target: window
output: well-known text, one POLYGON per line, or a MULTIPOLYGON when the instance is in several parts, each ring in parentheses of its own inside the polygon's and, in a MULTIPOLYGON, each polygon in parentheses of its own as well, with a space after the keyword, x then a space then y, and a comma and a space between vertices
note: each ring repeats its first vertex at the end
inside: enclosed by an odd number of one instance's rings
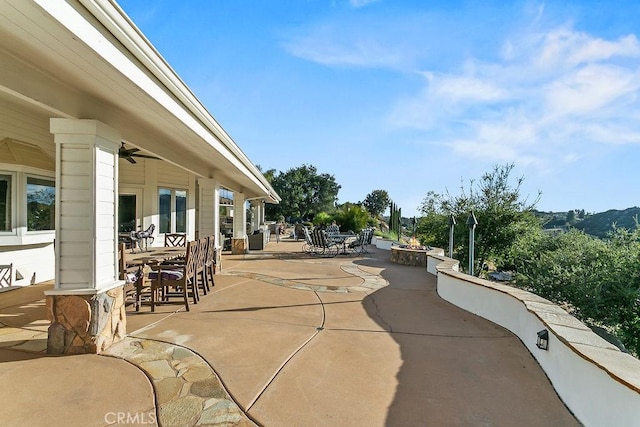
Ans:
POLYGON ((187 227, 187 191, 174 189, 160 188, 159 191, 159 233, 186 233, 187 227))
POLYGON ((132 231, 136 231, 136 212, 137 202, 135 194, 119 194, 118 216, 119 232, 128 233, 132 231))
POLYGON ((11 215, 12 203, 11 197, 12 187, 12 176, 0 174, 0 231, 11 231, 12 229, 11 215))
POLYGON ((27 231, 55 230, 55 182, 51 179, 32 177, 27 177, 27 188, 26 192, 27 198, 27 231))
POLYGON ((175 190, 176 222, 176 228, 175 232, 182 233, 186 233, 187 204, 187 190, 175 190))

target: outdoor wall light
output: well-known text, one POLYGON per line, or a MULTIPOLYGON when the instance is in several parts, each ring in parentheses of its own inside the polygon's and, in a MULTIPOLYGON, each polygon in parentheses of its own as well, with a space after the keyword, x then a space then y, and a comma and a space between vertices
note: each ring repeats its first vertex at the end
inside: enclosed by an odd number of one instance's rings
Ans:
POLYGON ((548 337, 549 339, 548 329, 544 329, 538 332, 537 333, 537 344, 536 342, 537 347, 543 350, 548 350, 549 342, 548 337))

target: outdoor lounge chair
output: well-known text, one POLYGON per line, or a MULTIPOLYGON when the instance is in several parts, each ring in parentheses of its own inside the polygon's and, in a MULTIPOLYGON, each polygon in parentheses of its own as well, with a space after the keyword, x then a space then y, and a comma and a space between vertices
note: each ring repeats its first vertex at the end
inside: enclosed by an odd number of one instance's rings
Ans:
POLYGON ((325 257, 335 257, 338 253, 340 249, 340 245, 335 242, 331 241, 327 236, 325 230, 317 229, 312 232, 312 240, 316 250, 315 254, 325 257))
POLYGON ((373 230, 369 228, 361 230, 357 238, 349 243, 348 247, 353 253, 361 255, 365 253, 369 253, 366 248, 367 245, 371 243, 372 238, 373 234, 373 230))
POLYGON ((317 251, 315 244, 312 238, 311 234, 306 226, 303 226, 303 230, 305 242, 302 247, 302 250, 307 253, 312 254, 316 253, 317 251))

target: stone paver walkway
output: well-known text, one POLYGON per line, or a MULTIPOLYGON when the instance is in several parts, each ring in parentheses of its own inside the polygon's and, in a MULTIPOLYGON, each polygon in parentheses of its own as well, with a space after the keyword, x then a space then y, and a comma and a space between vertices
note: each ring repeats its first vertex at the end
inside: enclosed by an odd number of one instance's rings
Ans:
POLYGON ((187 348, 164 342, 127 337, 122 341, 108 349, 105 355, 121 358, 133 363, 145 372, 153 383, 158 409, 158 423, 163 426, 215 426, 226 425, 245 426, 254 425, 229 396, 216 374, 204 359, 187 348))

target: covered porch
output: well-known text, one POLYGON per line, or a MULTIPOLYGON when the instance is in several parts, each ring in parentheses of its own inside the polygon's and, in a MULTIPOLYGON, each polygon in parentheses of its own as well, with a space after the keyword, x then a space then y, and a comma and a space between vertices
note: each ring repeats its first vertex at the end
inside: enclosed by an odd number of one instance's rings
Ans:
POLYGON ((278 203, 279 197, 255 166, 115 3, 97 0, 65 1, 13 1, 0 4, 0 186, 0 265, 12 266, 12 286, 28 286, 52 279, 54 288, 46 291, 52 324, 48 338, 53 352, 79 351, 100 352, 126 334, 125 311, 121 297, 123 281, 119 280, 117 244, 123 233, 155 226, 153 245, 163 245, 165 233, 186 233, 188 240, 213 235, 221 248, 220 191, 233 193, 231 240, 234 253, 247 252, 247 230, 258 229, 264 220, 263 203, 278 203), (88 324, 83 334, 65 328, 63 319, 81 316, 88 324), (248 202, 253 213, 251 224, 246 224, 248 202))

